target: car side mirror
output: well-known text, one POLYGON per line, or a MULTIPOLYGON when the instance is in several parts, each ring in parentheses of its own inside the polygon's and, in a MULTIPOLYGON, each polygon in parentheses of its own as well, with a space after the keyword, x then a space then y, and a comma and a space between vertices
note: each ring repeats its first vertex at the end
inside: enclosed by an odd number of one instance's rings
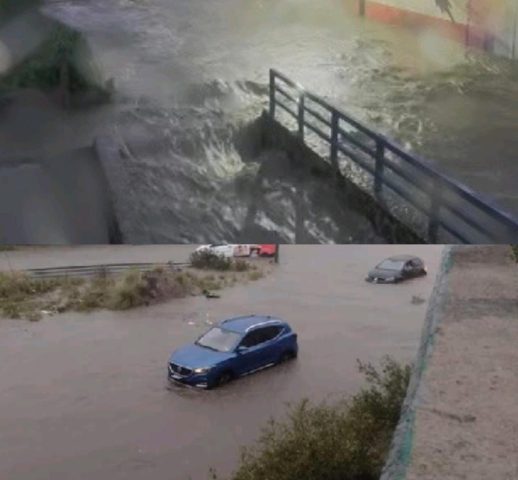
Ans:
POLYGON ((242 354, 242 353, 246 352, 247 348, 248 347, 242 346, 238 346, 236 351, 237 351, 238 354, 242 354))

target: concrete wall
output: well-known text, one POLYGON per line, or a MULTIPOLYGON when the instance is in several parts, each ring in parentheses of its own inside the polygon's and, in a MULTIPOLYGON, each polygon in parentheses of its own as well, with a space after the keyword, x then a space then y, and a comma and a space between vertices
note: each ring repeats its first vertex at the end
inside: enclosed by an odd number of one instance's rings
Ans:
POLYGON ((104 170, 92 147, 87 147, 62 153, 48 158, 0 160, 0 244, 92 244, 120 243, 121 237, 109 187, 104 170))
POLYGON ((430 301, 423 329, 421 342, 401 416, 381 480, 438 480, 466 478, 471 480, 508 479, 518 478, 518 443, 516 435, 518 428, 518 349, 518 300, 516 296, 518 281, 518 266, 512 258, 509 245, 446 247, 442 263, 430 301))
POLYGON ((393 438, 392 446, 382 474, 379 480, 404 480, 411 457, 415 424, 416 409, 422 392, 422 379, 432 353, 436 333, 442 318, 448 290, 448 274, 451 267, 452 257, 452 247, 445 247, 432 294, 430 298, 422 332, 420 346, 414 364, 414 368, 402 410, 401 417, 393 438))
POLYGON ((301 140, 286 128, 272 118, 265 111, 255 125, 260 131, 255 137, 259 140, 257 148, 270 149, 279 149, 286 153, 292 163, 293 169, 305 169, 308 173, 317 177, 323 182, 328 181, 330 188, 336 188, 344 193, 343 200, 343 208, 359 214, 370 222, 376 234, 388 243, 417 244, 426 242, 413 230, 393 215, 379 203, 369 194, 358 187, 355 183, 334 171, 331 165, 312 150, 301 140))

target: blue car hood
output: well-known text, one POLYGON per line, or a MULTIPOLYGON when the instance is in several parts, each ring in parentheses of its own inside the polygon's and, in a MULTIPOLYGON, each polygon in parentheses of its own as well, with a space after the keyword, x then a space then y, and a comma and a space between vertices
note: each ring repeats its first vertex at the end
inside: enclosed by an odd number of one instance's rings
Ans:
POLYGON ((232 353, 217 352, 194 344, 190 344, 175 351, 171 355, 169 361, 176 364, 190 368, 198 368, 209 367, 233 357, 232 353))

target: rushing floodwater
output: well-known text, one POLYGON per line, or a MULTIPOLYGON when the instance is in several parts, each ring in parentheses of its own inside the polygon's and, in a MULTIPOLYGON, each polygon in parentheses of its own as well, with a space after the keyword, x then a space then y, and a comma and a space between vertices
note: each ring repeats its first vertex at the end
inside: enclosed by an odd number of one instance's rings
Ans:
MULTIPOLYGON (((0 318, 0 479, 9 480, 209 480, 208 467, 215 467, 224 478, 237 467, 240 447, 252 444, 270 417, 284 418, 286 403, 308 398, 317 401, 355 393, 363 381, 357 371, 356 359, 376 362, 387 354, 403 362, 411 361, 416 353, 427 302, 413 304, 413 296, 429 299, 441 256, 441 246, 414 246, 411 252, 424 258, 429 268, 429 276, 393 287, 366 284, 363 277, 377 259, 408 252, 408 247, 400 245, 370 246, 296 246, 282 246, 279 268, 262 280, 223 291, 220 300, 193 297, 126 312, 99 311, 88 314, 62 314, 34 323, 0 318), (300 355, 296 362, 254 374, 214 391, 197 391, 181 388, 166 388, 166 362, 172 350, 192 341, 209 327, 207 323, 250 312, 276 314, 290 322, 299 335, 300 355)), ((191 249, 187 246, 102 247, 11 252, 11 264, 0 256, 0 268, 92 263, 92 259, 108 263, 135 260, 184 261, 191 249)))
MULTIPOLYGON (((96 132, 111 131, 125 145, 127 170, 132 186, 122 200, 126 217, 121 220, 127 242, 199 241, 217 238, 237 238, 246 220, 250 201, 249 189, 259 166, 241 157, 233 145, 233 135, 240 126, 256 117, 266 105, 267 70, 274 66, 305 86, 344 107, 347 111, 429 158, 443 169, 481 191, 496 197, 501 204, 518 212, 516 149, 518 145, 518 68, 505 61, 485 58, 466 58, 462 48, 427 34, 418 36, 361 20, 347 10, 341 0, 130 0, 47 0, 47 11, 86 33, 105 78, 114 78, 118 93, 116 105, 50 122, 42 143, 64 147, 69 143, 85 142, 96 132)), ((365 224, 359 229, 344 229, 342 206, 320 207, 317 194, 300 195, 308 190, 308 183, 281 178, 265 188, 264 212, 253 221, 260 227, 279 230, 285 241, 301 240, 294 233, 297 208, 307 211, 307 241, 379 241, 365 224), (295 197, 302 198, 302 206, 295 206, 295 197)), ((323 204, 331 206, 334 197, 329 193, 323 204)))

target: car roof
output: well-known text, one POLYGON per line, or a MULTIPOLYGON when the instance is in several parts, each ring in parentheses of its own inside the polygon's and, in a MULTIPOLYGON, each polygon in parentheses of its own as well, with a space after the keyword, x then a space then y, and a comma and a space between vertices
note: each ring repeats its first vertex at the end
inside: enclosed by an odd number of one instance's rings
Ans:
POLYGON ((245 333, 250 330, 260 325, 283 325, 286 323, 278 318, 272 316, 260 315, 246 315, 248 316, 243 316, 227 319, 221 322, 220 325, 226 329, 239 333, 245 333))
POLYGON ((418 257, 414 255, 395 255, 397 256, 392 256, 386 259, 386 260, 399 261, 406 261, 416 259, 420 260, 419 257, 418 257))

